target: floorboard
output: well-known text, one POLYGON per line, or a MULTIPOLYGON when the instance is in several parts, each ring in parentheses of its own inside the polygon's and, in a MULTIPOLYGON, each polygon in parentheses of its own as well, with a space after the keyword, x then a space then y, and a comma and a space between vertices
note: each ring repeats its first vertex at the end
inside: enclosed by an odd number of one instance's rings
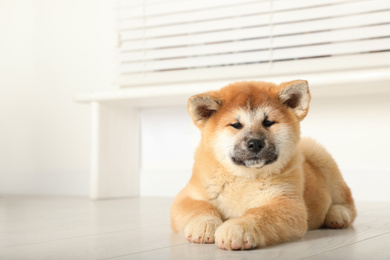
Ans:
POLYGON ((0 199, 0 259, 114 259, 118 260, 131 259, 248 259, 256 258, 273 259, 390 259, 390 203, 371 203, 365 202, 357 203, 358 216, 353 226, 344 230, 332 230, 324 229, 309 231, 302 239, 266 248, 244 251, 226 251, 218 249, 215 245, 200 245, 188 243, 181 234, 174 234, 169 227, 169 212, 172 199, 160 198, 140 198, 92 201, 82 197, 4 196, 0 199))

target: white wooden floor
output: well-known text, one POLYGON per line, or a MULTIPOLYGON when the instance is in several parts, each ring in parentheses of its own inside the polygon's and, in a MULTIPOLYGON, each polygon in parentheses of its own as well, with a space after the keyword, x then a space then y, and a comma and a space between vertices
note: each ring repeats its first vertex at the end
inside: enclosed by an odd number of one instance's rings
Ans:
POLYGON ((245 251, 224 251, 219 249, 214 245, 198 245, 187 242, 182 235, 172 233, 169 226, 169 214, 171 199, 153 198, 141 198, 114 200, 91 201, 86 198, 74 197, 41 197, 11 196, 9 197, 0 197, 0 259, 138 259, 274 259, 390 259, 390 203, 358 203, 358 217, 353 227, 345 230, 321 230, 309 231, 303 239, 267 248, 245 251))

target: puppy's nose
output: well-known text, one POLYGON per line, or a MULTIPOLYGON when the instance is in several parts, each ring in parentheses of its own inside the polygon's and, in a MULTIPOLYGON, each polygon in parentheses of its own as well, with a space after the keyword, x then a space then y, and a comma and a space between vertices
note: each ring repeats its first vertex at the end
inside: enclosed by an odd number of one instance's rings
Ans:
POLYGON ((247 143, 247 149, 251 152, 257 153, 262 150, 265 145, 265 144, 264 140, 258 139, 250 139, 247 143))

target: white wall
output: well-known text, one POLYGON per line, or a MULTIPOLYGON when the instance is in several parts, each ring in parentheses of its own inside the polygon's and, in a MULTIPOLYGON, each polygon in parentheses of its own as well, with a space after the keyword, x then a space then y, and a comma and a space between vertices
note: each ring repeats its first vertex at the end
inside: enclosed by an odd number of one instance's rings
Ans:
MULTIPOLYGON (((356 95, 352 94, 347 96, 313 96, 309 114, 302 124, 302 136, 309 136, 315 138, 330 151, 338 163, 348 184, 352 189, 355 199, 369 201, 390 201, 390 191, 387 187, 390 182, 390 168, 388 159, 390 155, 390 94, 356 95)), ((173 107, 164 109, 145 109, 143 113, 143 134, 142 141, 144 149, 142 155, 141 193, 145 196, 173 196, 189 181, 193 161, 192 156, 200 137, 197 129, 191 123, 185 107, 173 107)))
MULTIPOLYGON (((87 105, 75 104, 72 100, 73 93, 94 90, 106 90, 116 88, 111 85, 112 46, 111 37, 111 1, 105 0, 30 0, 0 0, 0 193, 27 194, 56 194, 87 195, 89 188, 88 182, 90 142, 90 111, 87 105)), ((387 161, 390 154, 390 94, 375 94, 334 97, 313 96, 311 111, 302 126, 303 134, 316 138, 330 150, 340 165, 357 200, 390 200, 390 190, 386 187, 390 180, 390 168, 387 161)), ((193 126, 184 106, 180 107, 148 109, 143 110, 141 192, 145 196, 173 196, 185 185, 191 174, 193 153, 199 140, 198 130, 193 126)))
POLYGON ((90 143, 90 110, 88 106, 75 104, 72 99, 72 95, 77 92, 108 89, 112 88, 111 84, 112 44, 110 34, 112 27, 111 7, 112 1, 102 0, 49 0, 1 0, 0 5, 0 154, 0 193, 9 193, 34 194, 38 193, 61 194, 88 194, 89 149, 90 143))

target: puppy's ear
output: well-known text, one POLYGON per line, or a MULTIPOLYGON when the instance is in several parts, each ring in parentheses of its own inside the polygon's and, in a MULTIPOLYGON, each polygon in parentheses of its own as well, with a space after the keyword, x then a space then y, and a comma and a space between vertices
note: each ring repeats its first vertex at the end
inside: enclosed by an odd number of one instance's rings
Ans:
POLYGON ((280 102, 293 110, 299 121, 303 120, 306 115, 307 115, 309 107, 310 100, 311 98, 309 90, 308 83, 306 80, 294 80, 296 81, 285 82, 279 85, 279 98, 280 102))
POLYGON ((222 104, 222 101, 217 97, 215 92, 207 92, 207 93, 196 95, 189 98, 188 105, 188 110, 196 126, 200 128, 204 126, 204 125, 212 115, 218 111, 222 104))

